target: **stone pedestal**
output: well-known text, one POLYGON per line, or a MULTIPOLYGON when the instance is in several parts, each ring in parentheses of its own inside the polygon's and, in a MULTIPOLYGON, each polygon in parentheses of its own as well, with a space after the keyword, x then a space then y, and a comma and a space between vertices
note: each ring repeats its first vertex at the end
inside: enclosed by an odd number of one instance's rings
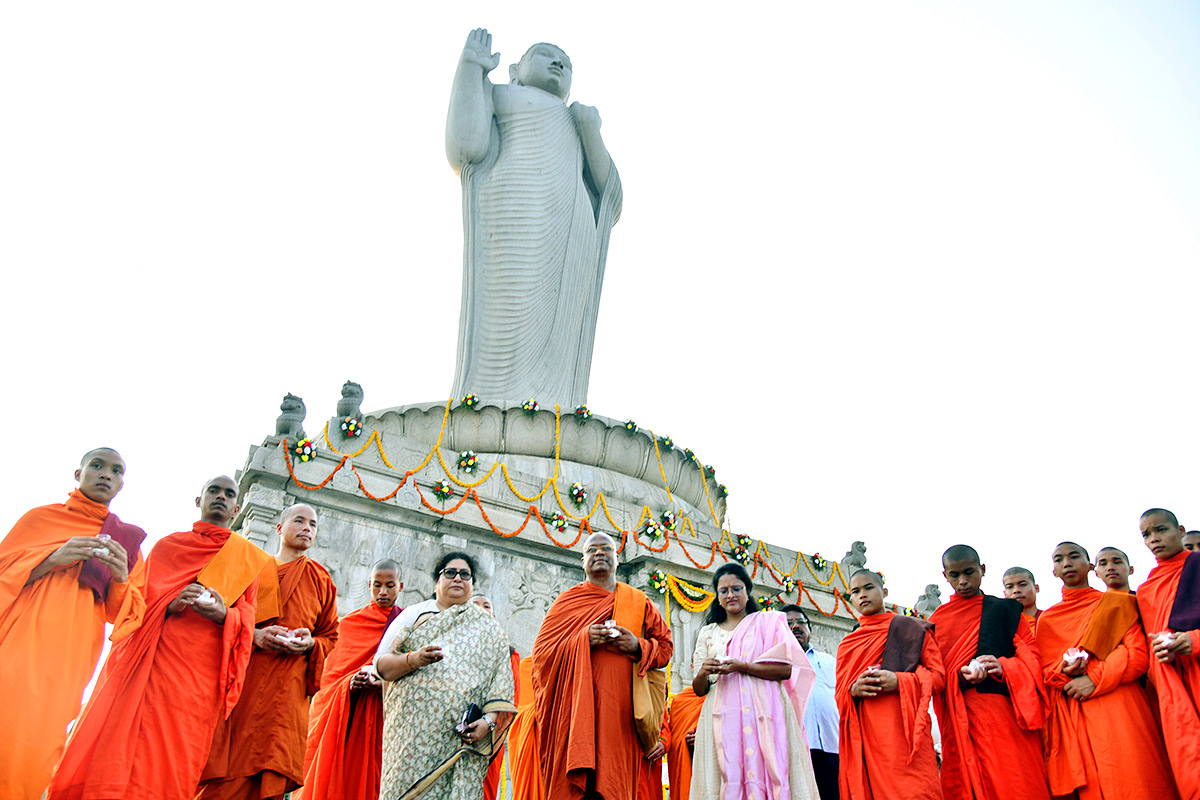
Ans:
MULTIPOLYGON (((345 614, 369 602, 368 585, 372 564, 387 557, 401 564, 402 606, 432 597, 434 563, 443 552, 457 549, 470 553, 479 563, 476 590, 490 595, 497 617, 522 656, 529 655, 544 613, 558 593, 582 580, 582 542, 589 531, 604 531, 623 543, 619 578, 647 592, 670 617, 677 652, 672 664, 673 691, 691 682, 691 652, 704 614, 687 610, 650 587, 650 572, 658 570, 710 590, 712 572, 729 558, 734 543, 721 527, 726 507, 715 482, 681 452, 658 446, 651 433, 626 431, 623 423, 598 417, 583 420, 547 409, 529 415, 518 406, 485 405, 473 410, 457 403, 406 405, 363 416, 364 430, 360 437, 347 440, 335 426, 311 436, 320 448, 315 459, 303 464, 284 450, 295 443, 275 436, 252 448, 239 478, 243 507, 234 527, 271 553, 279 546, 272 533, 280 511, 297 501, 316 508, 320 527, 310 556, 329 569, 337 586, 339 611, 345 614), (641 534, 645 524, 667 511, 677 514, 677 529, 655 539, 641 534), (460 451, 475 451, 478 467, 470 474, 457 468, 460 451), (587 502, 577 507, 570 498, 570 486, 577 481, 587 487, 587 502), (434 483, 448 480, 455 495, 445 500, 435 498, 434 483), (549 522, 556 512, 569 520, 561 532, 549 522)), ((855 622, 833 590, 845 590, 836 572, 813 573, 810 563, 795 552, 752 543, 755 596, 780 594, 785 571, 805 587, 783 597, 804 607, 814 623, 813 643, 831 653, 855 622)))

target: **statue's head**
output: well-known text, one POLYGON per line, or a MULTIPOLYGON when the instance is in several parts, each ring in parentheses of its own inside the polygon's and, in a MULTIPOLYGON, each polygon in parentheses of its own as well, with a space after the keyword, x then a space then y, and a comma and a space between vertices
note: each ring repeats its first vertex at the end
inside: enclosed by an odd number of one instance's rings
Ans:
POLYGON ((294 413, 298 412, 302 413, 306 410, 305 405, 302 399, 290 393, 288 393, 284 398, 279 409, 285 413, 294 413))
POLYGON ((936 584, 928 584, 925 590, 926 596, 931 598, 940 597, 940 587, 936 584))
POLYGON ((538 43, 529 48, 518 63, 510 66, 510 81, 516 84, 538 88, 556 96, 565 102, 570 92, 573 74, 571 61, 564 51, 554 45, 546 43, 538 43))
POLYGON ((342 397, 346 399, 353 399, 362 400, 364 396, 362 388, 359 384, 351 381, 346 381, 341 389, 342 397))

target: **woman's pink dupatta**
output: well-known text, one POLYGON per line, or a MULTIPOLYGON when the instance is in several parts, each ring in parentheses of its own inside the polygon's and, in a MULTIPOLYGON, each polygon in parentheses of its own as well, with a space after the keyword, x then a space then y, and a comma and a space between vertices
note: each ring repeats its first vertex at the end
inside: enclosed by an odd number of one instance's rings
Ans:
POLYGON ((791 703, 801 732, 801 741, 789 743, 807 752, 808 746, 803 726, 804 712, 816 673, 787 625, 785 615, 780 612, 763 611, 749 614, 738 626, 727 646, 727 656, 750 663, 789 663, 792 667, 791 676, 780 683, 738 674, 722 675, 711 691, 716 751, 722 776, 721 800, 742 800, 749 797, 786 800, 790 797, 788 737, 780 686, 791 703))

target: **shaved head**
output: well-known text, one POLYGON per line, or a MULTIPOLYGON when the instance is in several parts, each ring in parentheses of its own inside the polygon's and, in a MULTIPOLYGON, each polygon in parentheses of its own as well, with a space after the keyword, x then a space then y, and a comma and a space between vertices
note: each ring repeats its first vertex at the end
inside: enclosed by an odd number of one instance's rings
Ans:
POLYGON ((883 578, 881 574, 875 571, 861 568, 853 572, 850 578, 850 582, 853 582, 855 578, 861 575, 865 575, 873 577, 882 587, 883 583, 883 578))
POLYGON ((281 523, 285 522, 297 509, 305 509, 312 513, 309 515, 314 518, 317 516, 314 508, 310 505, 303 503, 296 503, 284 509, 280 514, 279 521, 281 523))
POLYGON ((1098 559, 1101 554, 1107 551, 1111 551, 1118 554, 1128 562, 1129 558, 1127 554, 1122 550, 1115 547, 1107 546, 1102 548, 1098 553, 1098 559))
POLYGON ((1070 546, 1076 548, 1081 552, 1085 559, 1090 561, 1090 556, 1086 548, 1076 542, 1070 541, 1063 541, 1058 544, 1055 549, 1057 549, 1066 546, 1070 546))
POLYGON ((123 458, 118 451, 113 448, 107 447, 101 447, 90 450, 81 457, 79 466, 82 467, 96 454, 104 453, 113 455, 124 464, 123 458))
POLYGON ((942 559, 943 567, 952 562, 971 562, 977 564, 981 564, 980 558, 977 552, 973 547, 963 544, 956 544, 947 549, 943 554, 942 559))
POLYGON ((1144 511, 1140 518, 1143 519, 1152 515, 1159 515, 1163 516, 1167 523, 1173 526, 1179 526, 1178 520, 1175 514, 1168 510, 1160 508, 1152 508, 1144 511))
POLYGON ((1036 582, 1036 580, 1032 572, 1026 568, 1018 566, 1008 568, 1004 573, 1002 577, 1006 579, 1018 575, 1025 575, 1031 583, 1036 582))
POLYGON ((397 562, 391 559, 384 559, 377 562, 373 567, 372 572, 388 571, 392 571, 398 574, 400 570, 397 562))

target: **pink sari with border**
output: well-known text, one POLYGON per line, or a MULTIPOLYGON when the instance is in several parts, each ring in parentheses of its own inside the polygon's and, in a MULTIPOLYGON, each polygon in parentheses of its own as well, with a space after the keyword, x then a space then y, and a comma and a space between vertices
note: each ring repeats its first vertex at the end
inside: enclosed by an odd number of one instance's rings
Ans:
POLYGON ((725 675, 714 685, 711 695, 716 750, 722 778, 721 800, 738 800, 749 797, 764 797, 773 800, 786 800, 792 796, 789 775, 789 745, 784 707, 784 695, 791 704, 801 732, 801 740, 790 745, 802 748, 807 759, 808 742, 803 725, 805 708, 815 679, 815 671, 787 625, 782 612, 760 611, 749 615, 739 624, 726 648, 728 657, 752 663, 786 663, 792 666, 791 677, 779 683, 738 674, 725 675))

